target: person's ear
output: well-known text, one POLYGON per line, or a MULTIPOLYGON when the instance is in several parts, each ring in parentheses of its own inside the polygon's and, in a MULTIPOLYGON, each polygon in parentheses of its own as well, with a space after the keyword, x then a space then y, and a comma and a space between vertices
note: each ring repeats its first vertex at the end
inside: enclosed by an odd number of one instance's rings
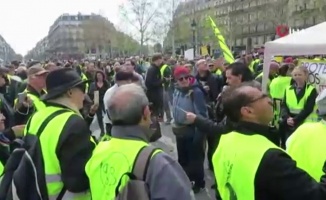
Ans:
POLYGON ((147 106, 144 108, 143 115, 144 120, 146 120, 150 119, 151 113, 150 108, 149 110, 149 106, 147 106))

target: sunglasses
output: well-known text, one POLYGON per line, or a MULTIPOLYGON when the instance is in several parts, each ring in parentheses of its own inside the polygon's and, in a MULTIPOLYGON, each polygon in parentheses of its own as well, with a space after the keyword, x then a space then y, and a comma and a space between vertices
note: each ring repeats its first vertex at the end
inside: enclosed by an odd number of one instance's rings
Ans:
POLYGON ((84 94, 86 90, 86 84, 84 83, 78 85, 74 88, 80 89, 84 94))
POLYGON ((189 78, 191 77, 182 77, 177 80, 179 81, 189 80, 189 78))

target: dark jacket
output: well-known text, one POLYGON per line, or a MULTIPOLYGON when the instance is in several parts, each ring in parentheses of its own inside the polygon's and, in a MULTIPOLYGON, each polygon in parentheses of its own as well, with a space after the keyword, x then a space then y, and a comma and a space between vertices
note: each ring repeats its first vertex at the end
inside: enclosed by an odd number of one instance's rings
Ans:
POLYGON ((163 92, 162 80, 160 71, 160 67, 159 67, 152 65, 151 65, 148 70, 146 74, 145 83, 145 85, 147 89, 147 94, 149 101, 154 103, 155 102, 160 101, 162 100, 163 92))
POLYGON ((5 117, 6 118, 5 123, 5 127, 11 127, 15 125, 16 124, 15 119, 15 112, 13 108, 8 102, 6 98, 1 94, 0 95, 0 109, 3 114, 5 117))
POLYGON ((225 117, 222 121, 217 123, 201 116, 197 115, 197 116, 194 122, 194 125, 200 130, 204 133, 214 135, 221 135, 232 131, 236 125, 225 117))
MULTIPOLYGON (((292 160, 290 156, 281 149, 268 149, 265 153, 257 169, 254 184, 255 200, 273 200, 277 199, 296 200, 317 200, 326 199, 326 179, 325 175, 322 176, 320 183, 316 181, 303 170, 299 169, 296 165, 296 162, 292 160)), ((271 133, 269 127, 247 122, 238 123, 236 131, 243 134, 248 135, 259 134, 264 136, 274 142, 274 133, 271 133)))
POLYGON ((0 93, 3 94, 7 101, 12 107, 14 105, 14 101, 16 97, 19 92, 20 82, 16 81, 16 80, 5 77, 6 84, 4 86, 0 87, 0 93))
MULTIPOLYGON (((65 123, 59 138, 56 150, 56 154, 60 164, 62 181, 64 184, 64 186, 68 191, 76 193, 85 191, 85 190, 89 189, 89 181, 87 177, 84 169, 87 162, 91 156, 96 144, 90 141, 91 134, 89 128, 89 127, 82 117, 76 115, 72 115, 65 123)), ((67 108, 61 105, 51 103, 47 103, 47 106, 53 106, 67 108)))
POLYGON ((222 89, 223 85, 223 78, 216 75, 211 73, 212 72, 207 71, 207 75, 204 77, 200 77, 198 73, 196 76, 196 78, 199 83, 204 87, 204 86, 208 86, 209 88, 209 89, 206 93, 207 100, 210 102, 214 102, 220 93, 222 89))

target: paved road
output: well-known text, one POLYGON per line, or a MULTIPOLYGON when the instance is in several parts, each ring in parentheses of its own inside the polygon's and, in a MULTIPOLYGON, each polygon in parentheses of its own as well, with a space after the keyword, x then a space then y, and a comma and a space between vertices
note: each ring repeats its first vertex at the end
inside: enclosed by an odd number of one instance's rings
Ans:
MULTIPOLYGON (((172 129, 170 125, 166 125, 162 124, 161 127, 163 137, 158 141, 154 143, 154 145, 162 149, 166 152, 172 156, 177 159, 177 155, 176 144, 175 138, 172 132, 172 129)), ((214 190, 210 189, 214 179, 212 174, 208 169, 207 165, 207 161, 205 161, 205 174, 206 186, 205 190, 200 192, 201 193, 196 194, 196 199, 199 200, 211 200, 215 199, 215 195, 214 190)), ((99 135, 99 129, 97 125, 94 120, 90 128, 95 136, 99 135)))

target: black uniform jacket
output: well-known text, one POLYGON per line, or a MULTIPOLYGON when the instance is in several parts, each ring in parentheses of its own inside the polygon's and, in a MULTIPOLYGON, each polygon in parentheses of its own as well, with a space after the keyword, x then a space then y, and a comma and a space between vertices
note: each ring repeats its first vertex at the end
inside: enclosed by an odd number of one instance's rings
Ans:
MULTIPOLYGON (((76 193, 85 191, 85 190, 89 189, 89 181, 85 172, 85 166, 87 162, 90 158, 94 149, 96 144, 90 140, 91 134, 90 130, 88 125, 82 117, 77 115, 73 115, 65 122, 65 125, 61 132, 57 146, 56 150, 56 154, 58 159, 60 163, 61 171, 61 175, 64 186, 68 191, 76 193)), ((53 106, 67 108, 61 105, 51 103, 47 103, 47 106, 53 106)))

